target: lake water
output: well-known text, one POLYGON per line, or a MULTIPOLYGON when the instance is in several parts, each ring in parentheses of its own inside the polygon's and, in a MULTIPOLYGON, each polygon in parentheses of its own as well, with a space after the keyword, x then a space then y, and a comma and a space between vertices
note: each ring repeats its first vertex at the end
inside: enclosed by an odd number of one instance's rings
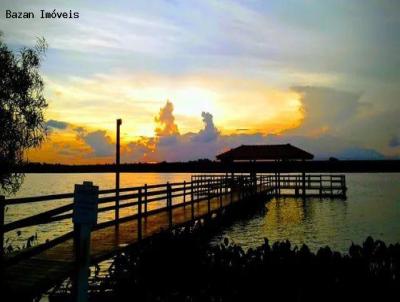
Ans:
MULTIPOLYGON (((329 245, 336 250, 346 252, 351 242, 360 243, 369 235, 389 243, 400 242, 400 174, 346 174, 348 190, 347 200, 313 198, 304 200, 292 198, 285 198, 273 199, 265 204, 267 211, 242 219, 223 229, 213 237, 211 242, 215 243, 223 237, 227 237, 246 248, 258 246, 267 237, 272 241, 289 239, 293 243, 297 245, 305 243, 314 250, 321 246, 329 245)), ((96 174, 27 174, 24 183, 16 197, 21 197, 72 192, 75 184, 87 180, 92 181, 102 189, 114 187, 114 174, 108 173, 96 174)), ((183 173, 122 173, 121 178, 121 187, 133 186, 171 182, 189 181, 191 174, 183 173)), ((22 244, 32 234, 38 233, 38 243, 54 238, 71 229, 70 222, 57 222, 50 227, 44 226, 24 229, 18 237, 15 231, 5 234, 15 246, 22 244)), ((42 211, 46 209, 58 206, 68 201, 60 201, 51 205, 47 202, 35 203, 31 205, 9 206, 6 214, 6 222, 13 221, 42 211)))
POLYGON ((369 234, 374 238, 383 240, 388 243, 400 242, 400 174, 347 174, 346 178, 348 189, 347 200, 310 198, 305 200, 293 198, 274 198, 266 204, 267 212, 255 214, 252 218, 243 219, 226 228, 214 237, 213 242, 217 242, 223 237, 227 237, 245 248, 260 246, 263 242, 266 236, 271 242, 288 239, 294 244, 299 246, 305 242, 315 252, 319 247, 328 245, 335 250, 342 252, 347 252, 351 242, 361 244, 369 234))

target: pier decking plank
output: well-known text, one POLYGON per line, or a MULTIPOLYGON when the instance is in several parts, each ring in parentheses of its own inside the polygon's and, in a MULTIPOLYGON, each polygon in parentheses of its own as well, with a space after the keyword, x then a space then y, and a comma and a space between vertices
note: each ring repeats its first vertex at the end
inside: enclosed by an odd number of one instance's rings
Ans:
MULTIPOLYGON (((61 282, 74 271, 74 244, 73 239, 69 239, 36 255, 5 268, 3 271, 5 283, 4 286, 7 293, 14 297, 21 299, 35 296, 40 294, 44 291, 61 282)), ((113 225, 93 231, 91 235, 91 261, 94 263, 108 258, 127 247, 132 245, 138 242, 138 219, 121 222, 118 226, 113 225)), ((170 228, 170 224, 169 214, 167 210, 147 217, 142 217, 142 239, 148 238, 170 228)), ((192 204, 188 203, 172 209, 172 220, 175 227, 192 221, 192 204)), ((229 206, 231 202, 236 203, 241 201, 239 192, 233 192, 232 197, 230 193, 223 195, 221 200, 219 196, 210 199, 210 206, 211 212, 229 206)), ((194 217, 198 219, 209 215, 208 206, 208 200, 204 200, 194 203, 194 217)), ((269 192, 273 188, 265 187, 258 187, 258 193, 269 192)))

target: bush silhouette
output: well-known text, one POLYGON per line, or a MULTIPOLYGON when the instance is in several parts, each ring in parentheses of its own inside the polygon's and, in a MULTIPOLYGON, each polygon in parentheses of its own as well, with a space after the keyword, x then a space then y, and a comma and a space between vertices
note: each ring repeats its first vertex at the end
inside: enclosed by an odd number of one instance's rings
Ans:
POLYGON ((118 255, 110 269, 109 276, 100 282, 100 286, 92 296, 92 300, 99 301, 123 300, 130 298, 140 301, 353 301, 384 301, 399 298, 400 278, 400 244, 393 244, 386 246, 384 242, 368 237, 362 246, 352 244, 347 255, 333 251, 328 247, 322 247, 315 254, 305 245, 293 247, 289 241, 276 242, 271 245, 266 238, 264 244, 254 249, 245 250, 226 239, 217 246, 210 247, 198 236, 193 236, 191 231, 178 231, 174 233, 165 234, 144 244, 139 248, 129 253, 118 255))

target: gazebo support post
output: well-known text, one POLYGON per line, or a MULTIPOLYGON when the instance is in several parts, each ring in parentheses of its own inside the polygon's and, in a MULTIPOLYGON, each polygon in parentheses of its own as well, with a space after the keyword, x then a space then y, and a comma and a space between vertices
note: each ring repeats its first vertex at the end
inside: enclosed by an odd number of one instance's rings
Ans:
MULTIPOLYGON (((281 184, 280 177, 280 173, 279 168, 278 170, 278 196, 282 195, 281 194, 281 184)), ((277 162, 278 163, 279 163, 279 161, 278 159, 277 162)), ((279 166, 279 164, 278 165, 277 169, 279 166)))
MULTIPOLYGON (((306 195, 306 175, 305 170, 303 170, 302 175, 302 195, 304 199, 306 195)), ((304 164, 304 159, 303 162, 304 164)))

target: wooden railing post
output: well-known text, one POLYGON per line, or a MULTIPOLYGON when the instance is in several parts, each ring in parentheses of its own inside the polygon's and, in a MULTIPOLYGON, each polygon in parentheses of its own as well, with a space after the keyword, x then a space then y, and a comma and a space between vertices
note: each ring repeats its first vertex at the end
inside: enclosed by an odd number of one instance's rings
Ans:
POLYGON ((278 196, 282 195, 281 194, 281 176, 279 171, 277 174, 277 180, 278 196))
POLYGON ((195 185, 194 189, 195 197, 198 198, 199 196, 199 180, 200 182, 199 178, 197 178, 194 184, 195 185))
POLYGON ((239 180, 239 198, 241 201, 244 197, 243 186, 243 177, 240 177, 239 180))
POLYGON ((243 197, 244 199, 247 198, 248 191, 247 184, 247 180, 244 176, 243 181, 243 185, 244 189, 243 191, 244 195, 243 197))
POLYGON ((252 196, 252 193, 253 187, 251 178, 248 178, 247 182, 248 186, 248 195, 251 196, 252 196))
POLYGON ((231 184, 230 189, 230 202, 232 205, 233 201, 233 194, 234 180, 235 179, 231 178, 230 183, 231 184))
POLYGON ((145 184, 144 187, 144 207, 145 219, 147 219, 147 211, 148 213, 147 204, 147 197, 148 199, 147 195, 148 191, 147 184, 145 184))
POLYGON ((322 187, 322 177, 320 174, 319 179, 319 194, 321 198, 323 192, 322 187))
POLYGON ((167 182, 167 207, 169 219, 169 227, 171 228, 173 223, 172 219, 172 190, 171 186, 169 182, 167 182))
POLYGON ((248 196, 245 195, 247 195, 246 180, 243 176, 242 178, 242 199, 244 199, 248 196))
POLYGON ((243 181, 243 199, 247 198, 247 192, 248 194, 247 189, 247 180, 244 176, 243 181))
POLYGON ((193 221, 194 219, 194 199, 193 188, 194 190, 193 183, 193 179, 191 182, 191 186, 190 184, 191 188, 190 190, 191 194, 191 215, 193 221))
POLYGON ((248 178, 247 182, 248 188, 248 195, 251 196, 252 196, 252 188, 253 190, 252 182, 251 178, 248 178))
POLYGON ((245 186, 246 190, 245 188, 246 193, 246 197, 247 199, 250 195, 250 179, 246 177, 245 180, 245 186))
POLYGON ((228 178, 225 174, 224 183, 224 195, 226 196, 228 192, 228 178))
POLYGON ((246 198, 250 196, 251 196, 250 179, 246 177, 245 183, 246 189, 246 198))
POLYGON ((1 195, 0 196, 0 245, 1 243, 0 250, 0 264, 3 259, 5 253, 4 240, 4 232, 5 214, 5 196, 1 195))
POLYGON ((142 190, 140 187, 138 190, 138 198, 137 207, 138 211, 137 216, 137 222, 138 236, 138 240, 141 240, 142 238, 142 190))
POLYGON ((211 198, 210 193, 211 195, 210 188, 210 180, 208 180, 207 183, 207 198, 208 206, 207 204, 208 208, 208 214, 210 214, 211 210, 211 198))
POLYGON ((75 185, 73 211, 74 235, 75 268, 75 272, 73 280, 73 287, 72 291, 73 295, 73 301, 79 302, 88 301, 88 282, 90 258, 90 240, 92 227, 97 223, 98 191, 98 186, 93 186, 93 183, 84 181, 82 185, 75 185))
POLYGON ((116 150, 115 175, 115 182, 116 180, 115 187, 116 190, 115 195, 115 216, 116 224, 114 225, 118 226, 119 220, 119 199, 120 179, 120 127, 122 123, 122 119, 117 119, 116 122, 116 150))
POLYGON ((238 176, 235 181, 235 188, 237 192, 238 199, 240 200, 241 196, 241 182, 239 176, 238 176))
POLYGON ((222 208, 222 203, 223 187, 223 180, 221 177, 219 180, 219 194, 220 208, 222 208))
POLYGON ((183 204, 185 208, 186 200, 186 181, 184 181, 183 192, 183 204))
POLYGON ((192 195, 197 196, 198 196, 198 188, 197 187, 198 181, 197 177, 196 180, 194 182, 194 189, 193 193, 195 193, 192 195))
POLYGON ((203 194, 202 189, 203 181, 201 176, 197 182, 197 184, 196 188, 197 186, 196 193, 198 198, 203 194))
POLYGON ((201 196, 203 193, 203 177, 201 176, 199 176, 199 179, 197 185, 197 196, 201 196))

